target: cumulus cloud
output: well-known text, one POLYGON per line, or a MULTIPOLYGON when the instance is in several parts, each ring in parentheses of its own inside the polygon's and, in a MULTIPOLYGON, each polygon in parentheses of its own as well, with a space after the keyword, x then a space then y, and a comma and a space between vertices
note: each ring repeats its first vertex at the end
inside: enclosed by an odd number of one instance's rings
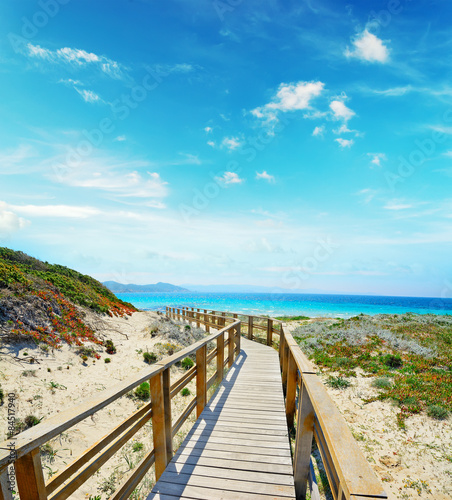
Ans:
POLYGON ((231 151, 241 147, 242 144, 239 138, 240 137, 225 137, 222 141, 221 145, 231 151))
POLYGON ((238 174, 234 172, 230 172, 226 171, 222 177, 216 179, 226 185, 231 184, 238 184, 242 183, 245 179, 240 178, 238 174))
POLYGON ((321 136, 323 137, 325 130, 325 126, 323 125, 321 126, 316 126, 313 131, 312 134, 312 136, 321 136))
POLYGON ((355 142, 351 139, 348 139, 338 138, 334 140, 339 143, 339 145, 343 148, 350 148, 354 143, 355 142))
POLYGON ((355 116, 355 112, 346 106, 342 100, 333 100, 329 106, 333 114, 333 118, 337 120, 342 120, 346 122, 355 116))
POLYGON ((387 159, 385 154, 383 153, 370 153, 366 154, 371 158, 371 164, 380 167, 381 165, 381 161, 385 161, 387 159))
POLYGON ((29 223, 29 221, 19 216, 10 209, 5 202, 0 202, 0 234, 2 237, 6 237, 17 231, 26 227, 29 223))
POLYGON ((298 81, 300 82, 287 84, 281 83, 275 95, 270 102, 260 107, 255 108, 251 112, 255 117, 262 120, 268 124, 275 124, 278 120, 278 113, 308 109, 311 107, 311 103, 313 99, 321 94, 324 88, 324 83, 317 81, 298 81))
POLYGON ((208 126, 207 125, 204 129, 204 130, 207 134, 212 133, 213 130, 212 127, 208 126))
POLYGON ((384 44, 384 42, 366 29, 362 33, 358 34, 352 41, 353 48, 351 51, 348 46, 344 53, 346 57, 352 57, 371 62, 375 62, 384 63, 388 61, 389 57, 389 50, 384 44))
POLYGON ((273 183, 275 181, 275 177, 274 176, 269 174, 265 171, 264 171, 260 173, 258 172, 256 172, 256 179, 261 180, 265 180, 269 182, 269 183, 273 183))

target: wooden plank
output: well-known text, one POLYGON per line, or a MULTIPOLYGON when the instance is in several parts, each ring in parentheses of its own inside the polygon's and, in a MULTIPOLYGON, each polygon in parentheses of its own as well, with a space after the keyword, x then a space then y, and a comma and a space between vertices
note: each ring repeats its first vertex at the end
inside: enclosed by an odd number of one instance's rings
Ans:
POLYGON ((217 379, 219 383, 223 380, 224 376, 224 333, 221 334, 221 335, 217 337, 217 379))
POLYGON ((12 490, 11 486, 9 482, 8 473, 8 466, 3 468, 0 472, 0 500, 13 500, 12 490))
POLYGON ((172 466, 172 463, 193 465, 220 468, 233 471, 239 471, 244 472, 248 471, 272 474, 276 474, 279 476, 288 476, 293 484, 293 476, 291 466, 288 464, 279 464, 272 461, 272 463, 268 463, 249 460, 240 460, 233 458, 212 458, 204 456, 195 456, 182 454, 177 457, 177 462, 171 462, 168 467, 172 466))
POLYGON ((206 347, 205 344, 202 348, 201 346, 196 353, 196 358, 197 374, 196 379, 197 417, 198 419, 204 409, 207 400, 206 371, 206 347))
POLYGON ((163 376, 161 372, 150 379, 150 387, 152 406, 152 421, 153 437, 155 457, 155 469, 156 479, 158 480, 166 467, 167 463, 167 445, 166 434, 165 413, 163 391, 163 376))
POLYGON ((188 498, 202 500, 264 500, 286 500, 287 496, 271 495, 267 495, 248 493, 243 493, 236 491, 232 491, 222 490, 211 487, 210 488, 193 486, 188 486, 177 484, 165 483, 165 492, 160 492, 156 485, 152 493, 148 496, 147 500, 170 500, 170 496, 183 499, 188 498))
POLYGON ((152 404, 148 403, 134 413, 127 419, 122 422, 106 435, 89 448, 80 456, 61 471, 54 475, 46 485, 47 496, 54 491, 75 473, 92 458, 133 424, 140 418, 141 418, 151 410, 152 404))
POLYGON ((147 472, 153 464, 155 460, 154 449, 146 454, 133 470, 120 485, 116 490, 113 495, 109 497, 109 500, 120 500, 129 498, 133 491, 147 472))
POLYGON ((294 415, 296 407, 295 402, 296 398, 297 384, 297 368, 295 360, 290 350, 289 351, 288 355, 289 355, 287 376, 286 397, 286 410, 287 424, 289 428, 292 428, 294 423, 294 415))
POLYGON ((46 500, 47 496, 40 456, 40 448, 36 448, 14 462, 15 467, 16 477, 20 498, 22 500, 46 500))
POLYGON ((162 374, 162 385, 163 395, 164 415, 165 435, 166 443, 166 464, 170 461, 173 455, 172 430, 171 402, 170 389, 171 385, 170 380, 170 368, 167 368, 162 374))
POLYGON ((301 396, 299 404, 296 439, 295 443, 294 464, 294 479, 296 495, 296 499, 303 499, 306 495, 307 484, 310 468, 310 460, 313 436, 314 420, 315 414, 307 391, 302 386, 301 396))
MULTIPOLYGON (((293 487, 290 485, 266 483, 242 479, 243 480, 230 479, 214 476, 214 480, 205 476, 194 474, 189 474, 165 471, 161 478, 160 482, 173 485, 180 484, 187 487, 194 486, 209 488, 214 488, 217 490, 245 493, 279 496, 289 498, 293 498, 293 487)), ((165 484, 160 484, 161 491, 167 491, 165 484)), ((252 477, 253 473, 247 474, 252 477)))

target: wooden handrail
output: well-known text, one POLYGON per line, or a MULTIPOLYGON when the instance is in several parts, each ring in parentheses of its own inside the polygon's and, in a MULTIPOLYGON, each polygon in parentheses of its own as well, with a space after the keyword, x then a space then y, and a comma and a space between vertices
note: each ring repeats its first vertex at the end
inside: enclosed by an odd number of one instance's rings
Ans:
MULTIPOLYGON (((267 345, 273 345, 270 332, 274 333, 274 323, 279 324, 279 353, 285 396, 286 414, 288 426, 295 431, 295 449, 293 458, 294 476, 297 500, 305 499, 308 483, 311 489, 311 498, 318 498, 318 490, 312 476, 311 450, 313 438, 315 439, 324 464, 332 494, 335 500, 380 500, 388 498, 381 484, 359 448, 345 420, 328 394, 324 386, 316 374, 315 368, 302 351, 284 323, 273 318, 257 317, 267 321, 267 326, 260 328, 267 330, 267 345)), ((173 312, 173 308, 167 308, 167 313, 171 318, 173 314, 183 320, 193 321, 193 313, 201 313, 195 320, 203 323, 205 318, 218 317, 224 312, 205 309, 182 307, 173 312)), ((255 316, 226 312, 231 320, 244 318, 243 322, 248 328, 247 336, 253 338, 254 320, 255 316)))
POLYGON ((362 453, 345 420, 328 394, 324 386, 316 374, 313 366, 303 353, 288 330, 287 325, 283 324, 280 346, 280 358, 286 392, 286 414, 289 427, 293 426, 296 416, 294 463, 294 477, 297 499, 304 499, 310 472, 310 460, 312 440, 315 439, 322 457, 332 493, 335 500, 364 498, 368 500, 375 500, 388 498, 381 484, 362 453))
MULTIPOLYGON (((240 346, 240 320, 223 316, 210 315, 210 320, 217 331, 176 353, 158 362, 131 378, 103 392, 101 396, 89 398, 78 405, 51 417, 14 437, 15 450, 14 467, 21 500, 65 500, 90 477, 140 429, 148 420, 152 419, 154 446, 123 482, 113 497, 115 500, 126 499, 154 463, 157 480, 173 455, 172 438, 197 406, 199 415, 207 401, 207 390, 216 380, 221 381, 224 373, 224 348, 228 347, 228 360, 231 365, 240 348, 231 350, 230 346, 240 346), (151 402, 130 416, 45 484, 40 456, 40 446, 111 403, 146 381, 150 382, 151 402), (171 399, 191 381, 196 376, 197 395, 181 414, 173 427, 171 417, 171 399), (170 367, 191 354, 196 354, 196 365, 172 384, 170 380, 170 367), (207 365, 217 356, 216 370, 213 376, 207 380, 207 365), (216 346, 211 352, 207 352, 208 345, 216 339, 216 346)), ((11 460, 8 445, 11 440, 0 443, 0 500, 11 500, 12 495, 7 486, 8 470, 11 460)), ((188 314, 178 309, 177 315, 180 319, 188 314)))

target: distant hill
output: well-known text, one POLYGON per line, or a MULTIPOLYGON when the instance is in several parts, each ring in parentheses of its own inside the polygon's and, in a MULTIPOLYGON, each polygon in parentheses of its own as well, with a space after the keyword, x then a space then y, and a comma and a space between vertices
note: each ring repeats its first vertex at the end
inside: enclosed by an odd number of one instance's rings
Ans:
POLYGON ((102 284, 114 293, 152 293, 175 292, 190 292, 187 289, 167 283, 159 282, 156 284, 141 285, 131 284, 123 284, 113 281, 107 281, 102 284))
POLYGON ((0 247, 0 340, 9 341, 31 338, 38 344, 57 347, 63 342, 79 345, 84 341, 101 342, 95 335, 94 331, 84 322, 88 308, 97 313, 120 316, 129 315, 137 310, 133 305, 120 300, 107 288, 93 278, 61 265, 43 262, 22 252, 0 247))

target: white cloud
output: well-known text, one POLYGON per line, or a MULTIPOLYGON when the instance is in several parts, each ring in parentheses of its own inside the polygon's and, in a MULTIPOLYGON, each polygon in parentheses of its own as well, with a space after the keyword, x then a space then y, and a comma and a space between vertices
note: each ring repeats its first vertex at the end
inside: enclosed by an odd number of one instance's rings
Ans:
POLYGON ((389 49, 384 45, 383 41, 365 29, 362 33, 356 36, 352 43, 355 49, 351 50, 347 47, 344 54, 348 57, 353 57, 370 62, 375 62, 386 63, 389 57, 389 49))
POLYGON ((79 68, 90 65, 94 65, 104 73, 113 78, 118 79, 124 77, 123 68, 119 63, 104 56, 99 56, 93 53, 78 49, 66 47, 54 51, 40 47, 39 45, 34 45, 29 42, 26 46, 28 51, 26 55, 30 57, 42 59, 55 64, 61 63, 70 65, 79 68))
POLYGON ((29 221, 20 217, 15 213, 11 211, 5 202, 0 202, 0 235, 3 237, 9 236, 11 234, 25 227, 29 224, 29 221))
POLYGON ((207 144, 212 147, 215 147, 215 142, 213 141, 207 141, 207 144))
POLYGON ((275 181, 275 177, 274 176, 269 174, 265 171, 264 171, 260 173, 258 172, 256 172, 256 179, 262 179, 268 181, 269 183, 273 183, 275 181))
POLYGON ((313 131, 312 134, 312 136, 321 136, 323 137, 325 130, 325 126, 323 125, 321 126, 316 126, 313 131))
POLYGON ((387 158, 385 154, 383 153, 367 153, 368 156, 371 157, 371 164, 375 165, 379 167, 381 166, 381 161, 385 161, 387 158))
POLYGON ((81 96, 84 101, 90 103, 101 102, 102 100, 99 95, 94 92, 90 90, 82 89, 75 88, 75 89, 81 96))
POLYGON ((69 218, 86 218, 91 216, 100 214, 102 212, 97 209, 90 207, 63 205, 10 205, 10 208, 16 212, 29 217, 46 217, 69 218))
POLYGON ((334 140, 339 143, 339 145, 343 148, 350 148, 354 143, 354 142, 351 138, 350 140, 341 138, 338 138, 334 140))
POLYGON ((313 82, 299 81, 301 82, 287 84, 281 83, 276 94, 271 101, 263 106, 255 108, 251 112, 256 118, 260 119, 271 128, 278 122, 278 112, 285 112, 309 109, 312 100, 321 94, 324 88, 324 83, 319 81, 313 82))
POLYGON ((339 100, 333 100, 329 106, 333 113, 333 117, 337 120, 343 120, 346 122, 355 116, 355 112, 346 106, 343 101, 339 100))
POLYGON ((383 208, 387 210, 393 210, 397 211, 400 210, 404 210, 414 207, 410 204, 404 203, 394 200, 386 203, 386 204, 383 208))
POLYGON ((161 198, 167 196, 168 191, 166 182, 161 179, 159 174, 155 172, 148 172, 143 174, 131 169, 138 168, 149 167, 149 163, 142 161, 132 161, 124 163, 115 163, 113 158, 108 157, 79 163, 76 168, 69 168, 63 165, 55 167, 55 173, 52 180, 65 185, 82 188, 96 189, 110 193, 122 198, 132 197, 139 198, 161 198))
POLYGON ((114 140, 114 141, 121 142, 126 141, 126 139, 127 139, 125 135, 119 135, 121 136, 117 136, 114 140))
POLYGON ((363 202, 366 204, 370 202, 377 194, 377 191, 369 188, 366 188, 361 190, 356 194, 359 196, 363 197, 363 202))
POLYGON ((222 141, 221 145, 223 146, 221 147, 225 147, 230 150, 234 150, 238 148, 242 145, 239 138, 237 137, 225 137, 222 141))
MULTIPOLYGON (((36 151, 30 145, 26 144, 21 144, 14 149, 10 149, 4 152, 0 151, 0 173, 7 173, 4 168, 9 168, 13 169, 21 167, 24 161, 36 156, 36 151)), ((11 172, 15 174, 15 171, 11 172)))
POLYGON ((204 129, 204 130, 207 134, 212 133, 213 130, 212 127, 208 126, 207 125, 204 129))
POLYGON ((242 183, 245 179, 240 178, 237 173, 233 172, 225 172, 223 176, 216 179, 219 181, 225 184, 238 184, 242 183))

